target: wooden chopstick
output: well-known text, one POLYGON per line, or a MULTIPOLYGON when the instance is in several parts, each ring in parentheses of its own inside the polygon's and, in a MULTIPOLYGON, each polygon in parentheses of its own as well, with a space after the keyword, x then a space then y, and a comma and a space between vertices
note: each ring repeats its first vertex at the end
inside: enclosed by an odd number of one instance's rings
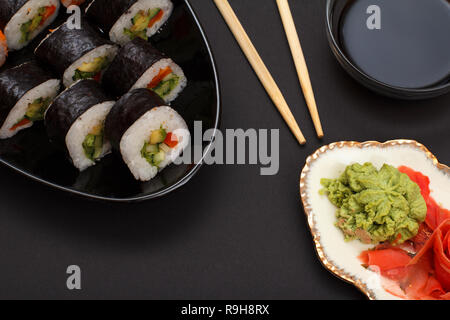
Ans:
POLYGON ((301 87, 310 113, 318 136, 321 139, 324 135, 317 107, 311 82, 307 66, 296 28, 289 5, 288 0, 277 0, 277 3, 283 23, 285 31, 291 50, 292 55, 294 60, 300 82, 301 87))
POLYGON ((305 144, 306 140, 300 129, 281 92, 257 51, 244 29, 232 8, 227 0, 214 0, 215 3, 225 20, 244 53, 249 61, 261 82, 285 121, 296 138, 301 145, 305 144))

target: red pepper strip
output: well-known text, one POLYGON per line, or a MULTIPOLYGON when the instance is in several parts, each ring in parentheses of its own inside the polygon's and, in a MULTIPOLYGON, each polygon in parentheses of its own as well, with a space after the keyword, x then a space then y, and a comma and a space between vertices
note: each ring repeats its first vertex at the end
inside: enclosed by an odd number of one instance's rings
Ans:
POLYGON ((43 25, 47 19, 53 15, 56 10, 56 6, 53 5, 51 6, 46 7, 46 11, 44 13, 42 17, 43 17, 40 23, 40 25, 43 25))
POLYGON ((65 6, 68 6, 66 7, 73 5, 79 5, 85 2, 85 0, 74 0, 72 1, 65 1, 65 6))
POLYGON ((169 67, 164 68, 166 69, 162 69, 160 70, 158 75, 152 79, 152 81, 148 84, 147 88, 150 89, 152 89, 158 86, 159 83, 167 76, 173 72, 171 68, 169 67))
POLYGON ((164 15, 164 11, 162 10, 160 10, 157 15, 150 20, 148 26, 148 28, 150 28, 157 22, 161 20, 164 15))
POLYGON ((2 42, 6 42, 6 38, 2 31, 0 29, 0 41, 2 42))
POLYGON ((101 72, 100 72, 94 76, 93 79, 94 80, 98 82, 100 82, 101 78, 101 72))
POLYGON ((30 123, 31 121, 29 119, 25 118, 19 122, 9 129, 11 131, 13 131, 20 127, 24 126, 30 123))
POLYGON ((175 148, 178 144, 178 139, 175 134, 174 134, 170 132, 166 135, 166 139, 164 141, 165 144, 171 148, 175 148))

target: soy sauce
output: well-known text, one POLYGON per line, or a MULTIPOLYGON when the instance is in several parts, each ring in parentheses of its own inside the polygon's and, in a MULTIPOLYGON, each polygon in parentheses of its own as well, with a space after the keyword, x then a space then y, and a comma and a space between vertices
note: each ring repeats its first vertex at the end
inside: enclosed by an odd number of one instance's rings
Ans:
POLYGON ((417 89, 450 82, 450 0, 351 0, 343 12, 340 23, 340 42, 346 54, 355 65, 368 75, 383 83, 393 86, 417 89), (375 11, 367 13, 369 6, 379 6, 380 20, 371 20, 370 29, 367 21, 375 11), (379 21, 379 26, 373 23, 379 21))

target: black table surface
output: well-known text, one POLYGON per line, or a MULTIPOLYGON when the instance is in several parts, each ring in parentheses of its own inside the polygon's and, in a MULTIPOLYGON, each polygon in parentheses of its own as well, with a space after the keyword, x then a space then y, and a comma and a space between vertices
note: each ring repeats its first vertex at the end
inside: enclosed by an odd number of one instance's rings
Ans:
POLYGON ((305 148, 298 145, 259 82, 212 1, 192 0, 192 4, 207 33, 216 59, 220 78, 223 106, 222 128, 246 128, 280 129, 280 172, 274 176, 260 176, 258 166, 219 165, 203 167, 197 176, 185 187, 159 200, 129 205, 121 205, 92 202, 43 187, 5 168, 0 167, 0 298, 74 298, 217 299, 365 299, 358 290, 336 278, 323 268, 316 256, 299 197, 298 179, 307 156, 324 144, 344 140, 387 140, 401 138, 415 139, 423 143, 444 163, 450 163, 450 96, 417 102, 398 101, 374 94, 351 79, 340 67, 328 47, 325 31, 325 1, 300 0, 290 1, 309 68, 326 135, 325 139, 317 140, 300 88, 276 5, 275 0, 229 0, 280 87, 308 139, 305 148), (82 269, 82 291, 69 291, 66 287, 66 267, 77 264, 82 269))

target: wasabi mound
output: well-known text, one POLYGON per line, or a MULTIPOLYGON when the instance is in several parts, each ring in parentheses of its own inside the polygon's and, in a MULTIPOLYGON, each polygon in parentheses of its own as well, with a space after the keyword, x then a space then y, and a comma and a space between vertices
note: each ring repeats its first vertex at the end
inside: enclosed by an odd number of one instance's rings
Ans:
POLYGON ((413 237, 418 233, 419 225, 426 219, 427 207, 418 185, 412 181, 406 174, 401 173, 398 169, 386 164, 379 171, 370 163, 363 164, 354 164, 347 167, 339 179, 322 179, 321 184, 325 187, 319 193, 327 195, 329 199, 338 209, 336 214, 337 220, 336 224, 344 233, 347 241, 357 239, 365 243, 371 243, 388 242, 400 244, 413 237))

